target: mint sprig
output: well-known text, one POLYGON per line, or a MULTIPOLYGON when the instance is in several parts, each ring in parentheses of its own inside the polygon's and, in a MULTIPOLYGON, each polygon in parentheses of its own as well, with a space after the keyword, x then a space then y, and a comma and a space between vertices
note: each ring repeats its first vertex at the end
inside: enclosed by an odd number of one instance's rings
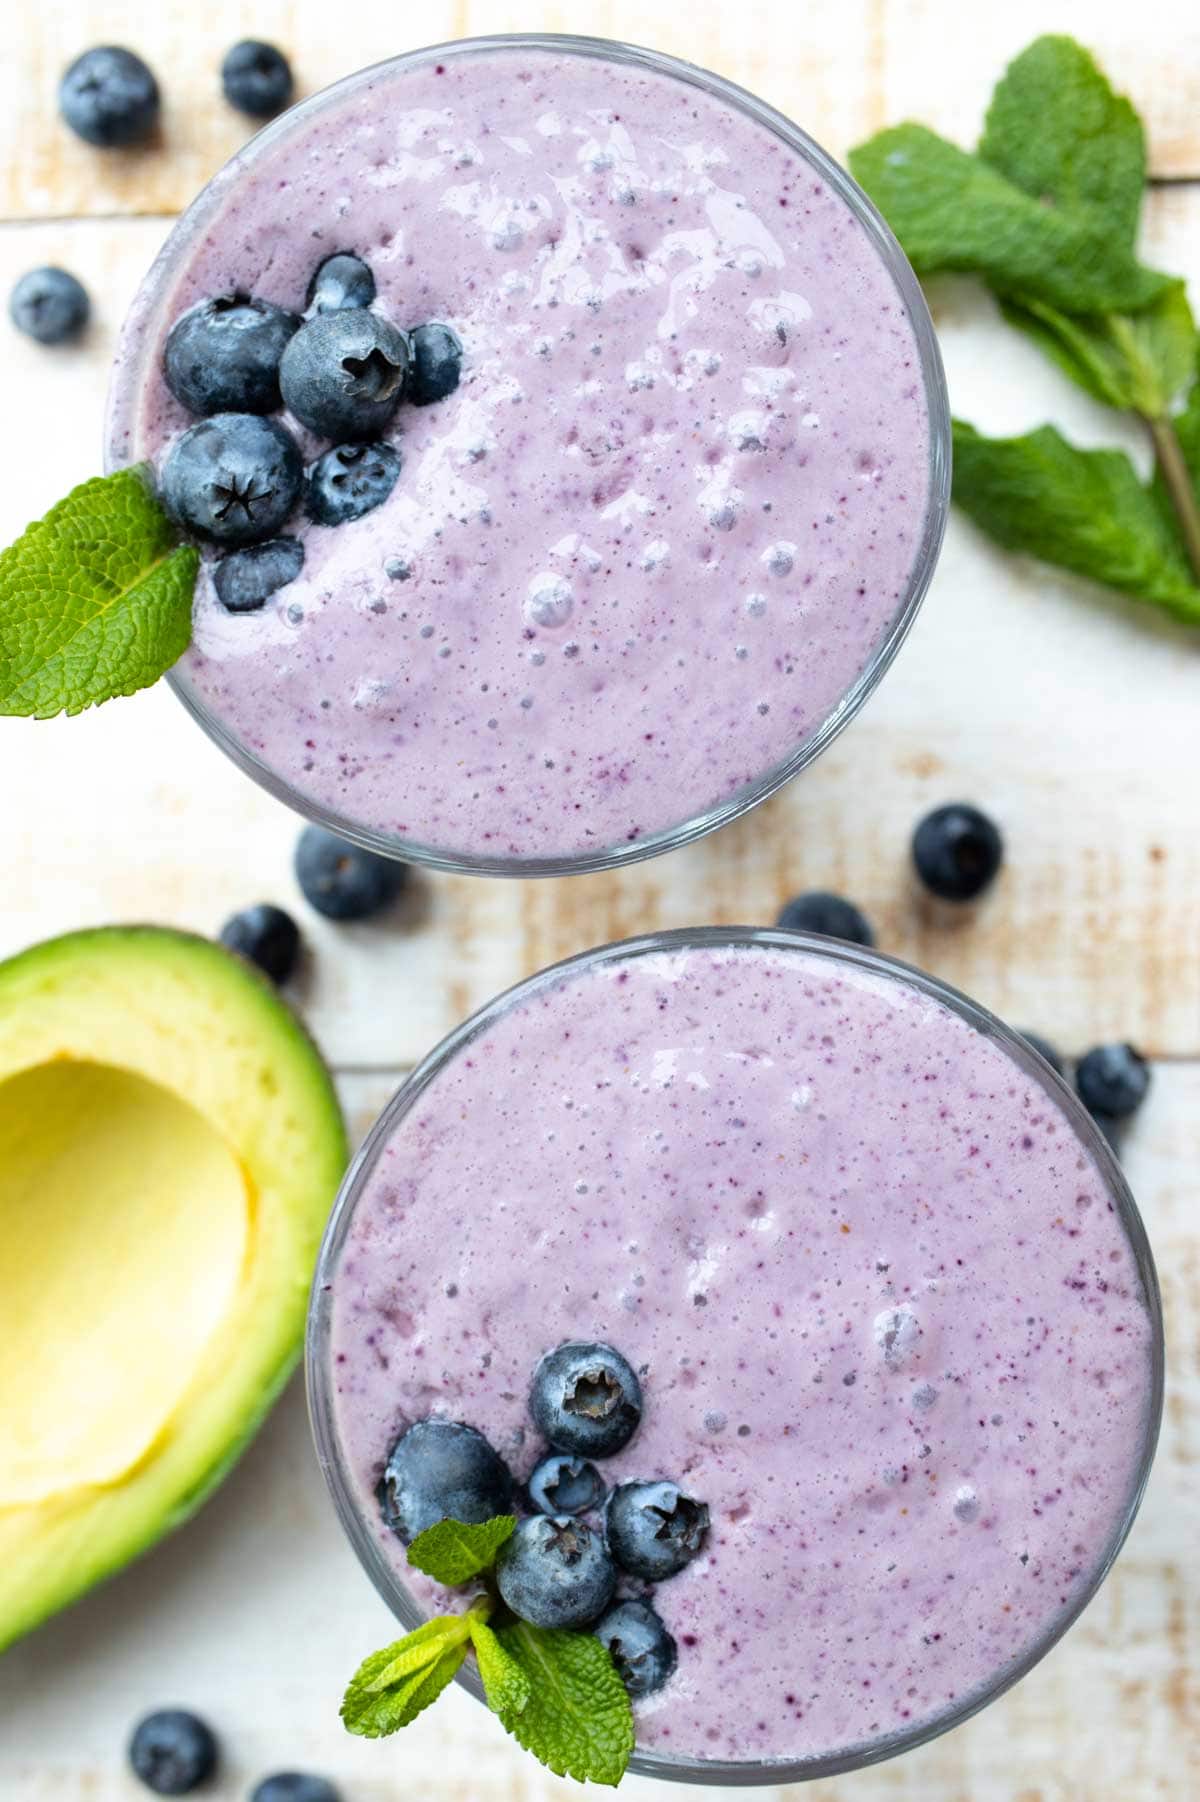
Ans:
POLYGON ((130 469, 82 483, 0 555, 0 714, 47 718, 62 712, 71 714, 154 683, 182 654, 190 640, 192 596, 199 563, 198 551, 182 544, 140 469, 130 469))
POLYGON ((447 1587, 457 1587, 492 1567, 499 1549, 515 1530, 516 1518, 512 1515, 495 1516, 483 1523, 468 1524, 449 1519, 440 1521, 417 1536, 407 1550, 408 1563, 447 1587))
MULTIPOLYGON (((607 1649, 591 1633, 539 1630, 508 1615, 490 1583, 464 1614, 439 1616, 364 1660, 348 1685, 340 1714, 349 1732, 366 1737, 384 1737, 406 1726, 439 1696, 473 1648, 488 1704, 517 1741, 556 1774, 609 1785, 620 1783, 634 1746, 634 1728, 629 1696, 607 1649)), ((415 1538, 408 1550, 409 1563, 449 1587, 489 1576, 499 1550, 516 1528, 516 1517, 506 1514, 475 1525, 444 1519, 415 1538)))
POLYGON ((995 293, 1004 316, 1096 400, 1139 417, 1154 447, 1155 478, 1145 485, 1124 453, 1079 450, 1051 428, 1006 440, 991 439, 956 421, 954 498, 983 530, 1006 548, 1023 551, 1163 608, 1186 623, 1200 624, 1200 435, 1187 424, 1197 414, 1197 331, 1182 280, 1144 266, 1137 257, 1137 237, 1146 177, 1145 132, 1132 104, 1116 94, 1087 51, 1068 37, 1044 36, 1015 58, 995 89, 977 150, 967 153, 916 124, 883 132, 850 154, 852 170, 886 215, 920 275, 949 270, 977 273, 995 293), (1087 510, 1097 505, 1111 511, 1090 521, 1087 510))

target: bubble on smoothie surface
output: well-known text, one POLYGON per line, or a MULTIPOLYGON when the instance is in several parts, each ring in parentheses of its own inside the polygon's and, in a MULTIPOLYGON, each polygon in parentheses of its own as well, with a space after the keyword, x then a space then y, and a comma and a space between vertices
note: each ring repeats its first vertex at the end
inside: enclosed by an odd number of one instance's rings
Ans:
POLYGON ((796 552, 795 544, 785 541, 779 541, 767 547, 762 556, 762 561, 771 573, 778 576, 784 576, 790 573, 793 569, 796 552))
POLYGON ((876 1316, 874 1323, 874 1338, 889 1368, 899 1368, 911 1358, 918 1348, 921 1335, 921 1328, 915 1312, 907 1303, 896 1307, 885 1309, 876 1316))
POLYGON ((977 1493, 972 1486, 964 1484, 956 1489, 953 1502, 953 1512, 957 1520, 965 1524, 969 1524, 977 1519, 980 1512, 980 1503, 977 1493))
POLYGON ((531 625, 552 628, 565 624, 573 610, 573 592, 570 584, 564 577, 548 572, 536 575, 530 585, 524 607, 525 616, 531 625))

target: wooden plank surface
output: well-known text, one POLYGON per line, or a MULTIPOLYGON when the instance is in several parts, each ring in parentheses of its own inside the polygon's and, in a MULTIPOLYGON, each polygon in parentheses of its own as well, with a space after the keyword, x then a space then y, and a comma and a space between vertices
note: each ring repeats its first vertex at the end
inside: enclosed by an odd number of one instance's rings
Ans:
MULTIPOLYGON (((883 947, 931 969, 1074 1050, 1100 1037, 1132 1035, 1158 1058, 1153 1097, 1130 1142, 1129 1169, 1158 1251, 1167 1304, 1171 1375, 1163 1449, 1135 1537, 1095 1606, 1037 1674, 973 1723, 907 1759, 806 1792, 813 1802, 1129 1802, 1200 1795, 1200 1224, 1200 1022, 1199 641, 1070 580, 998 555, 957 518, 923 615, 887 682, 838 745, 788 792, 707 843, 614 876, 535 885, 427 877, 406 909, 382 925, 338 930, 301 912, 310 950, 296 996, 336 1065, 356 1131, 363 1130, 406 1067, 468 1010, 529 970, 590 943, 657 925, 765 919, 798 886, 842 887, 872 912, 883 947), (906 870, 906 838, 923 808, 955 796, 980 800, 1003 822, 1011 853, 1004 877, 980 909, 950 916, 919 899, 906 870)), ((364 0, 352 15, 319 0, 259 0, 254 9, 166 0, 126 17, 101 0, 68 0, 59 8, 24 9, 8 26, 0 73, 0 292, 33 263, 58 260, 80 272, 99 303, 96 324, 80 349, 47 356, 1 327, 9 430, 20 435, 0 489, 0 543, 98 463, 102 398, 114 331, 170 219, 245 134, 217 97, 215 67, 226 44, 251 29, 291 50, 305 90, 413 42, 520 25, 622 34, 709 62, 787 109, 838 153, 879 125, 912 114, 970 142, 999 66, 1040 29, 1073 30, 1093 46, 1146 114, 1156 174, 1200 177, 1200 15, 1171 0, 1130 8, 1108 0, 1011 0, 1003 7, 963 7, 958 0, 850 0, 835 9, 625 0, 515 6, 506 0, 434 0, 415 13, 364 0), (152 60, 168 93, 164 145, 146 153, 103 159, 68 140, 53 118, 54 81, 70 53, 118 36, 152 60)), ((460 1694, 387 1748, 349 1741, 333 1714, 341 1678, 387 1621, 334 1525, 309 1449, 301 1393, 295 1387, 233 1481, 183 1535, 0 1661, 0 1797, 5 1802, 132 1802, 119 1751, 127 1723, 145 1706, 174 1699, 209 1710, 232 1749, 220 1802, 244 1796, 252 1776, 280 1762, 326 1770, 344 1783, 347 1802, 545 1802, 578 1793, 512 1750, 490 1718, 460 1694)), ((71 722, 4 722, 8 859, 0 955, 46 933, 105 919, 153 918, 209 930, 248 899, 296 901, 289 861, 298 823, 232 768, 162 688, 71 722)), ((995 431, 1054 417, 1084 443, 1120 442, 1109 420, 1003 328, 969 283, 939 283, 932 294, 957 411, 995 431)), ((1146 220, 1150 256, 1200 282, 1200 186, 1157 189, 1146 220)))

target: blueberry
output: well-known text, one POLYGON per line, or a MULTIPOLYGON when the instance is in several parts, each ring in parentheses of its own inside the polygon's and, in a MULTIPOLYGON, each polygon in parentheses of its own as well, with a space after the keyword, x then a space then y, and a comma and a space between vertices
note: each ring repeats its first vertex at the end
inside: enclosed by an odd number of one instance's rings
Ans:
POLYGON ((1020 1035, 1029 1046, 1061 1077, 1064 1072, 1064 1064, 1060 1053, 1050 1042, 1040 1035, 1029 1031, 1023 1031, 1020 1035))
POLYGON ((9 305, 10 318, 20 331, 43 345, 57 345, 80 336, 87 324, 90 312, 90 301, 87 291, 74 275, 58 267, 47 266, 32 270, 20 278, 12 290, 9 305))
POLYGON ((378 443, 369 445, 351 444, 337 446, 318 459, 309 472, 305 504, 309 517, 319 524, 338 525, 361 517, 383 503, 395 485, 401 469, 401 455, 389 444, 378 443))
POLYGON ((654 1692, 664 1685, 675 1669, 677 1658, 676 1642, 653 1607, 644 1600, 631 1599, 616 1602, 603 1616, 592 1631, 607 1649, 630 1696, 640 1697, 654 1692))
POLYGON ((137 1725, 129 1745, 128 1756, 134 1773, 146 1787, 161 1795, 177 1796, 191 1793, 209 1777, 216 1768, 218 1752, 215 1738, 208 1726, 192 1713, 175 1709, 153 1712, 137 1725))
POLYGON ((465 1424, 432 1417, 415 1422, 399 1438, 391 1449, 377 1493, 385 1523, 405 1544, 442 1519, 451 1518, 471 1525, 512 1511, 513 1483, 508 1467, 480 1432, 465 1424))
POLYGON ((352 252, 337 252, 324 259, 313 274, 307 294, 307 306, 311 313, 319 315, 342 310, 369 307, 376 294, 376 284, 372 271, 364 261, 352 252))
POLYGON ((402 396, 409 363, 408 338, 379 315, 361 307, 318 314, 297 331, 285 348, 279 372, 284 403, 296 418, 320 436, 336 441, 369 439, 379 433, 388 422, 402 396))
POLYGON ((462 345, 456 334, 446 325, 436 322, 418 326, 410 335, 412 363, 408 387, 408 398, 414 405, 423 406, 442 400, 458 387, 461 373, 462 345))
POLYGON ((224 95, 231 106, 254 118, 269 118, 284 109, 291 101, 294 85, 292 71, 286 58, 274 45, 261 41, 248 39, 236 43, 226 54, 221 65, 221 78, 224 95))
POLYGON ((854 904, 835 894, 824 891, 809 891, 793 898, 781 909, 776 922, 777 927, 828 936, 870 947, 874 945, 874 933, 865 916, 854 904))
POLYGON ((592 1464, 580 1458, 563 1454, 552 1454, 540 1461, 529 1477, 527 1487, 530 1502, 537 1511, 550 1516, 568 1516, 582 1513, 599 1506, 606 1494, 606 1486, 599 1473, 592 1464))
POLYGON ((317 826, 309 826, 300 834, 295 853, 295 874, 301 891, 311 906, 325 917, 341 921, 361 920, 379 912, 401 893, 408 880, 408 866, 355 846, 336 834, 317 826))
POLYGON ((1098 1118, 1113 1120, 1126 1118, 1137 1110, 1145 1098, 1150 1084, 1150 1069, 1145 1059, 1129 1043, 1113 1043, 1092 1048, 1080 1059, 1076 1068, 1076 1085, 1079 1095, 1088 1111, 1098 1118))
POLYGON ((227 413, 197 423, 184 432, 169 451, 161 474, 161 497, 168 513, 180 524, 200 535, 222 544, 241 545, 274 536, 295 505, 303 477, 301 457, 294 439, 279 423, 248 414, 227 413))
POLYGON ((535 1371, 530 1398, 530 1412, 541 1434, 557 1449, 586 1456, 605 1457, 618 1451, 630 1440, 641 1418, 642 1396, 638 1379, 628 1362, 613 1348, 597 1343, 567 1342, 544 1356, 535 1371))
POLYGON ((606 1514, 609 1546, 616 1561, 629 1574, 651 1581, 662 1581, 680 1572, 702 1548, 710 1522, 708 1506, 683 1494, 674 1483, 664 1480, 623 1484, 610 1493, 606 1514))
POLYGON ((59 109, 64 122, 81 138, 95 147, 108 148, 124 147, 145 140, 156 127, 161 99, 156 78, 143 60, 128 50, 117 46, 99 46, 82 53, 66 70, 59 85, 59 109))
POLYGON ((164 352, 164 375, 171 392, 193 414, 206 416, 224 412, 268 414, 281 406, 279 367, 285 348, 301 324, 298 316, 269 302, 240 291, 203 300, 183 314, 170 329, 164 352))
POLYGON ((912 853, 918 876, 931 893, 947 901, 965 902, 975 899, 990 885, 1000 868, 1004 847, 997 827, 984 813, 970 804, 952 803, 935 809, 921 820, 913 834, 912 853))
POLYGON ((219 600, 230 613, 244 613, 260 610, 269 596, 295 579, 304 564, 304 548, 300 541, 291 537, 282 537, 236 551, 219 560, 213 568, 213 580, 219 600))
POLYGON ((251 1792, 249 1802, 341 1802, 340 1792, 326 1778, 289 1771, 272 1774, 261 1780, 251 1792))
POLYGON ((593 1622, 611 1601, 617 1579, 613 1562, 600 1534, 580 1519, 535 1515, 522 1521, 498 1554, 495 1575, 500 1595, 513 1614, 540 1628, 574 1628, 593 1622))
POLYGON ((298 958, 300 942, 299 929, 291 916, 280 907, 265 903, 252 906, 234 915, 226 921, 219 935, 220 943, 256 966, 274 982, 283 984, 294 971, 298 958))

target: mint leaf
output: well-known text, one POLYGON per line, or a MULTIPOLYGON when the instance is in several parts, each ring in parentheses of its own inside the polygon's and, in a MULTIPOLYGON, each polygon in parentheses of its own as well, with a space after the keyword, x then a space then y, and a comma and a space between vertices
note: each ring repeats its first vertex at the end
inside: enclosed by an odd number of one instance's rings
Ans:
POLYGON ((71 714, 151 684, 180 657, 190 639, 192 595, 200 558, 196 549, 182 545, 140 471, 132 469, 82 483, 0 555, 0 714, 47 718, 64 711, 71 714))
POLYGON ((1000 294, 1036 297, 1066 312, 1134 311, 1154 301, 1171 279, 1139 265, 1131 248, 1089 209, 1062 210, 1044 205, 987 163, 914 123, 884 131, 849 154, 852 172, 883 213, 919 275, 948 270, 980 273, 1000 294))
POLYGON ((471 1636, 481 1677, 489 1706, 499 1715, 520 1713, 527 1706, 531 1693, 531 1681, 525 1670, 504 1646, 495 1633, 481 1618, 472 1624, 471 1636))
POLYGON ((516 1517, 502 1514, 479 1524, 469 1524, 450 1519, 442 1520, 418 1535, 408 1549, 408 1563, 447 1587, 461 1585, 492 1566, 499 1549, 515 1530, 516 1517))
POLYGON ((524 1708, 498 1710, 502 1723, 518 1742, 556 1774, 616 1786, 625 1772, 635 1739, 630 1699, 607 1650, 591 1634, 559 1630, 542 1630, 518 1621, 497 1630, 498 1642, 525 1673, 531 1689, 524 1708))
POLYGON ((1051 35, 1040 37, 1012 61, 994 91, 978 150, 979 157, 1034 200, 1062 211, 1093 215, 1096 227, 1132 250, 1137 232, 1146 177, 1145 141, 1141 121, 1131 103, 1114 91, 1090 54, 1070 37, 1051 35))
POLYGON ((1200 626, 1200 591, 1154 492, 1140 482, 1129 458, 1121 451, 1077 449, 1051 426, 1009 439, 989 439, 962 422, 954 421, 954 499, 981 529, 1006 548, 1030 555, 1159 606, 1183 622, 1200 626))
POLYGON ((1000 302, 1006 319, 1033 339, 1077 383, 1096 398, 1112 407, 1136 411, 1147 419, 1163 418, 1190 380, 1196 359, 1197 334, 1184 283, 1175 279, 1152 305, 1134 314, 1068 315, 1033 299, 1000 302))
POLYGON ((464 1660, 475 1616, 468 1615, 436 1617, 404 1638, 365 1658, 347 1687, 340 1712, 348 1731, 364 1737, 383 1737, 401 1729, 433 1702, 454 1676, 464 1660))

